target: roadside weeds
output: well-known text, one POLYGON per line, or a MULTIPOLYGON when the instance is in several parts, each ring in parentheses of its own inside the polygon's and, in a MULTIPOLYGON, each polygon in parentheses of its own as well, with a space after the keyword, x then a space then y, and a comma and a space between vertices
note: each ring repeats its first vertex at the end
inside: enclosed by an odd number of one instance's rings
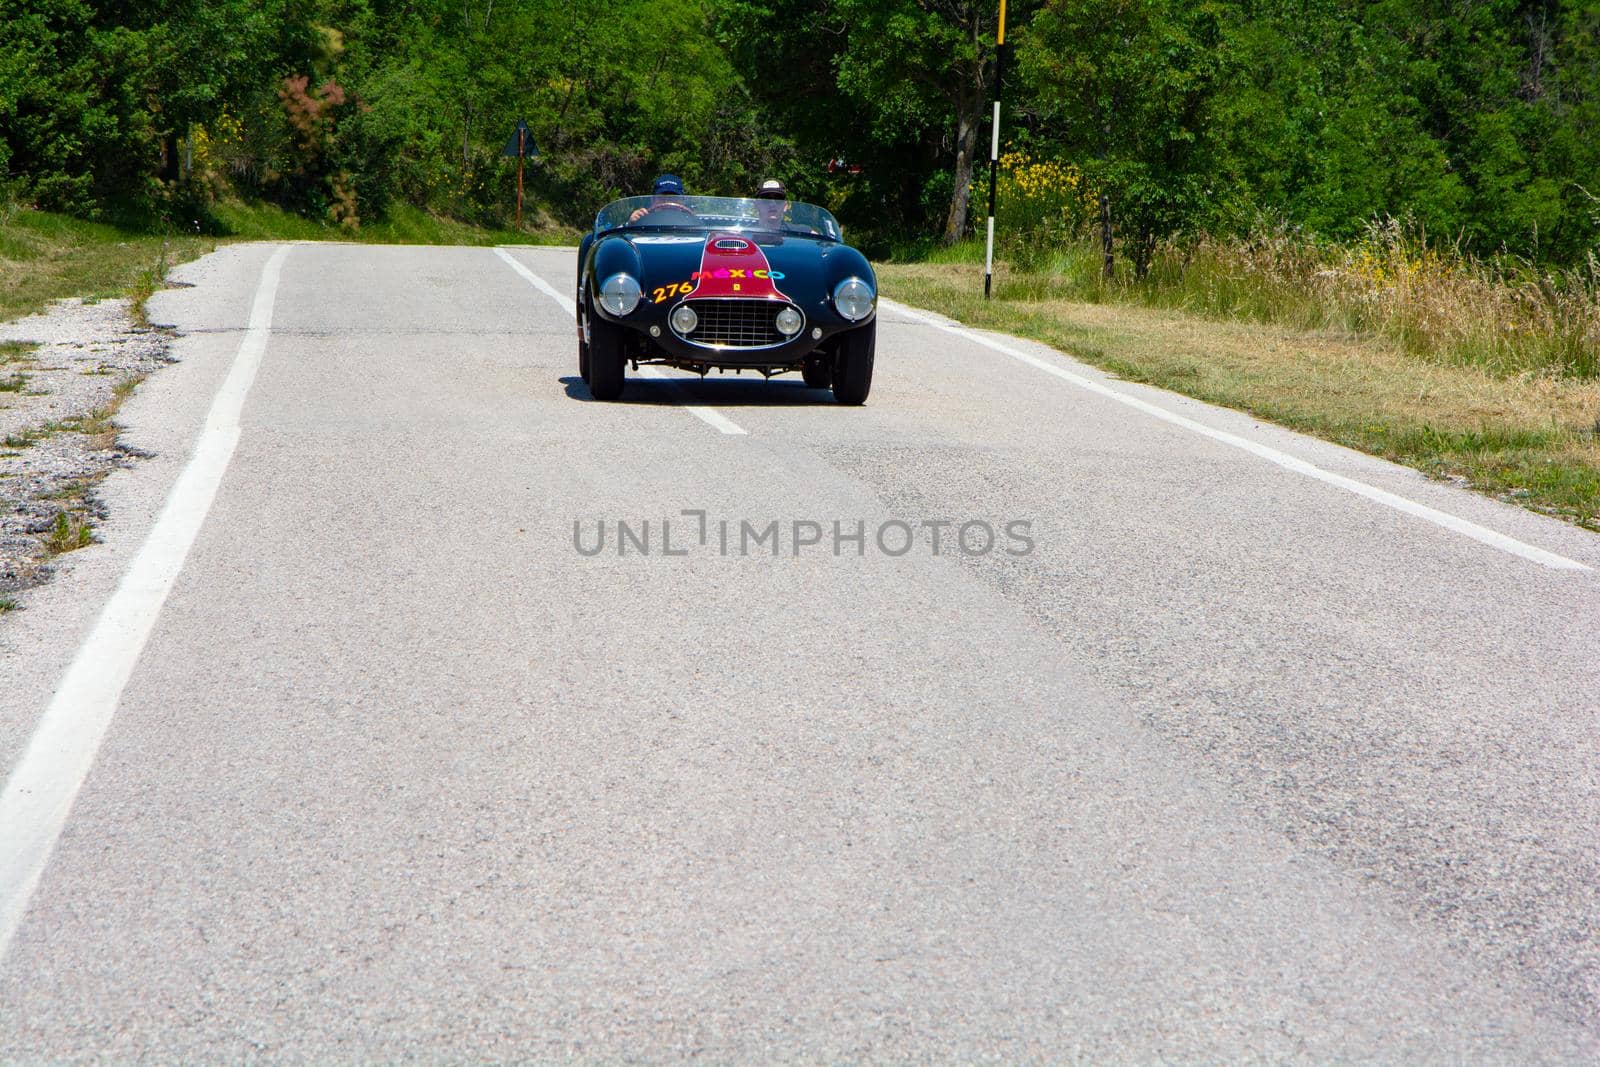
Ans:
POLYGON ((1600 530, 1600 379, 1533 374, 1498 376, 1483 368, 1428 362, 1379 341, 1331 332, 1205 318, 1193 314, 1129 304, 1091 304, 1065 299, 1034 299, 1002 269, 996 273, 996 300, 983 300, 982 266, 962 263, 881 264, 877 269, 886 296, 940 312, 969 325, 1039 340, 1119 376, 1246 412, 1276 423, 1385 458, 1594 530, 1600 530))
POLYGON ((60 301, 43 314, 0 326, 0 359, 8 360, 0 375, 8 368, 24 368, 30 384, 26 390, 0 394, 0 601, 0 615, 19 609, 23 591, 47 579, 62 556, 96 542, 95 527, 106 515, 95 490, 111 469, 131 462, 138 454, 118 443, 117 410, 145 376, 168 360, 166 336, 136 323, 128 300, 120 299, 97 302, 60 301))

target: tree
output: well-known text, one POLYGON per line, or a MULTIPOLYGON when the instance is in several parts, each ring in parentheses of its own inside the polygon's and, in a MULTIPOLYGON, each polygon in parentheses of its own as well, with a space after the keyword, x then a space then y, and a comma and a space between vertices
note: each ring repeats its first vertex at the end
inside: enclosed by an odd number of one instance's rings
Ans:
POLYGON ((305 26, 293 17, 288 0, 179 0, 171 3, 74 0, 0 0, 0 91, 0 137, 24 192, 44 206, 93 215, 109 206, 148 207, 160 197, 159 176, 173 172, 176 141, 190 126, 213 119, 228 102, 255 88, 305 26))
POLYGON ((1218 3, 1189 4, 1179 0, 1052 0, 1034 19, 1020 45, 1020 63, 1045 124, 1053 127, 1066 147, 1084 157, 1083 171, 1099 194, 1106 273, 1112 270, 1113 234, 1120 231, 1124 250, 1139 278, 1147 273, 1157 242, 1197 223, 1216 201, 1211 113, 1226 65, 1218 3))
POLYGON ((1574 261, 1600 248, 1600 170, 1600 0, 1561 0, 1554 18, 1545 74, 1536 103, 1550 116, 1551 128, 1541 160, 1545 172, 1560 181, 1561 208, 1559 228, 1551 233, 1551 239, 1541 250, 1561 260, 1574 261))
POLYGON ((939 156, 951 160, 952 184, 941 235, 946 243, 954 243, 966 233, 971 182, 984 108, 993 80, 992 44, 997 30, 998 5, 991 0, 837 0, 835 11, 848 41, 837 65, 838 87, 859 105, 868 108, 878 136, 899 137, 932 134, 940 146, 939 156))
POLYGON ((149 104, 153 93, 151 68, 167 55, 158 36, 124 27, 101 28, 94 7, 82 0, 0 1, 0 100, 0 134, 6 141, 10 167, 25 193, 45 207, 92 215, 101 200, 138 194, 158 163, 159 149, 149 104))
MULTIPOLYGON (((881 200, 898 199, 899 214, 911 216, 930 187, 940 189, 940 234, 949 243, 966 234, 971 188, 987 106, 992 96, 998 2, 989 0, 723 0, 720 22, 747 79, 778 80, 783 90, 762 92, 760 99, 780 115, 798 143, 827 143, 855 162, 870 166, 869 183, 898 194, 881 200)), ((1037 4, 1031 0, 1010 2, 1009 22, 1023 24, 1037 4)))

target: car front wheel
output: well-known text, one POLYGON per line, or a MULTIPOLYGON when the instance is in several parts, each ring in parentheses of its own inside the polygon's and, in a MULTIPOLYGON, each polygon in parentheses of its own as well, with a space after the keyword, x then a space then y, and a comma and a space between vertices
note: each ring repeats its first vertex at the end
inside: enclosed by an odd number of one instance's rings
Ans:
POLYGON ((587 384, 590 379, 590 356, 588 343, 580 331, 578 349, 578 364, 580 377, 587 384))
POLYGON ((609 401, 619 398, 623 390, 625 375, 625 361, 623 351, 623 329, 597 316, 592 307, 588 309, 588 382, 591 394, 597 400, 609 401))
POLYGON ((589 363, 589 350, 586 329, 587 308, 585 304, 583 291, 580 285, 576 295, 576 305, 579 309, 577 320, 578 350, 578 364, 580 377, 587 384, 590 376, 589 363))
POLYGON ((862 405, 870 392, 874 366, 876 321, 842 335, 837 344, 832 376, 832 386, 836 401, 846 405, 862 405))

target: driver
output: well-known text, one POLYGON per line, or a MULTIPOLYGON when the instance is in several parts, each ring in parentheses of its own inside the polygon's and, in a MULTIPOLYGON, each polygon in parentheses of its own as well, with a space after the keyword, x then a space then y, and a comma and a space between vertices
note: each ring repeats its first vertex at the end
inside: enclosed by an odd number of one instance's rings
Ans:
MULTIPOLYGON (((674 197, 683 197, 683 181, 675 174, 659 174, 650 187, 650 203, 642 208, 637 208, 626 218, 630 223, 639 221, 657 208, 669 205, 681 211, 689 211, 682 203, 674 203, 674 197)), ((584 298, 584 268, 589 260, 589 249, 595 239, 594 230, 589 230, 578 243, 578 301, 581 305, 584 298)))
POLYGON ((629 216, 629 223, 636 222, 652 211, 660 207, 670 205, 682 208, 682 204, 677 204, 672 198, 685 196, 685 189, 682 182, 676 175, 662 174, 655 179, 652 186, 652 202, 648 205, 637 208, 629 216))
MULTIPOLYGON (((633 211, 627 220, 630 224, 636 222, 655 208, 672 203, 674 197, 681 197, 685 195, 685 190, 682 182, 676 175, 662 174, 655 179, 652 186, 652 202, 633 211)), ((595 236, 591 231, 585 233, 580 240, 578 260, 578 301, 582 303, 582 276, 588 253, 595 236)))

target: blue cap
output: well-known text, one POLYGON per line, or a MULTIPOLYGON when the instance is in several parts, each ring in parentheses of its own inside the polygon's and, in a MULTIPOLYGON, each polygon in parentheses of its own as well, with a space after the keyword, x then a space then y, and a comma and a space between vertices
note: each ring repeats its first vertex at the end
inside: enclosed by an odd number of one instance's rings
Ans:
POLYGON ((662 174, 655 179, 652 190, 653 194, 676 194, 681 195, 685 193, 684 185, 677 176, 669 174, 662 174))

